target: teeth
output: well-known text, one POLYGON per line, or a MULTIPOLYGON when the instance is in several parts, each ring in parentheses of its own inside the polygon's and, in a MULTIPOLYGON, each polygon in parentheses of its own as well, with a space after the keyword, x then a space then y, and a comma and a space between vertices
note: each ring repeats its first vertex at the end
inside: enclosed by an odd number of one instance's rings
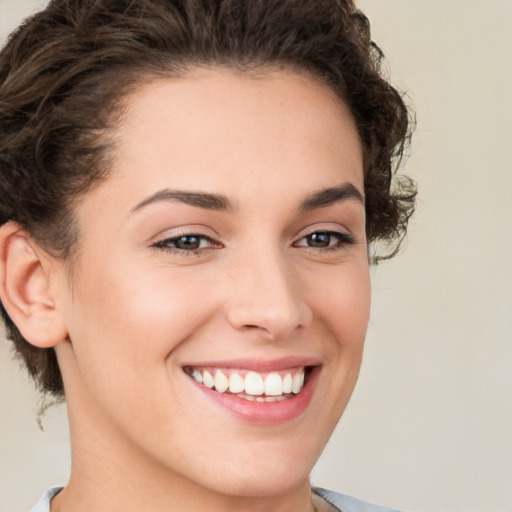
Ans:
POLYGON ((246 400, 262 402, 270 402, 287 400, 294 394, 298 394, 304 386, 305 373, 304 368, 299 368, 286 372, 271 372, 267 374, 261 374, 255 371, 220 369, 201 370, 197 368, 189 368, 186 372, 197 382, 220 393, 228 392, 246 400))
POLYGON ((282 389, 283 393, 291 393, 292 391, 292 377, 291 373, 287 373, 283 379, 282 384, 282 389))
POLYGON ((214 381, 213 377, 208 371, 204 371, 203 376, 203 384, 209 388, 213 388, 214 386, 214 381))
POLYGON ((303 386, 304 382, 304 372, 301 372, 294 375, 292 381, 292 392, 296 394, 299 393, 303 386))
POLYGON ((283 388, 281 376, 277 373, 274 372, 269 374, 266 378, 264 382, 264 387, 265 395, 274 396, 280 396, 283 392, 283 388))
POLYGON ((228 389, 229 385, 229 381, 222 371, 218 370, 216 371, 214 382, 216 391, 223 393, 228 389))
POLYGON ((249 395, 264 395, 264 385, 262 377, 258 373, 254 372, 249 372, 245 378, 245 392, 249 395))
POLYGON ((200 371, 196 369, 195 368, 191 374, 191 375, 195 381, 199 383, 203 383, 203 380, 202 375, 200 371))
POLYGON ((243 378, 237 373, 235 372, 230 375, 229 382, 229 391, 232 393, 240 393, 244 391, 245 391, 245 382, 243 378))

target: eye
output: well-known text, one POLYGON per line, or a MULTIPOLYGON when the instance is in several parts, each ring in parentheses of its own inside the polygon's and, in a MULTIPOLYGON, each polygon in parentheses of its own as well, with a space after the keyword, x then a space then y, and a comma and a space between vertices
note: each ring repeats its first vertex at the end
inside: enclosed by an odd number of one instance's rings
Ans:
POLYGON ((178 236, 164 239, 153 244, 154 247, 170 251, 171 252, 188 253, 196 253, 201 250, 219 246, 219 244, 215 242, 210 238, 204 235, 196 234, 185 234, 178 236))
POLYGON ((338 249, 348 244, 353 244, 353 238, 348 234, 335 231, 319 231, 308 234, 293 244, 297 247, 307 247, 313 249, 338 249))

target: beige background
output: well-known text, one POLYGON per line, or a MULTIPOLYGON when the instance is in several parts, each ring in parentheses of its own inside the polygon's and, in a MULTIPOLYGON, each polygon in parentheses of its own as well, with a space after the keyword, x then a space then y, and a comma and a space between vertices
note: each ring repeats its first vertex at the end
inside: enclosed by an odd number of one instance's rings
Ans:
MULTIPOLYGON (((359 0, 359 4, 372 20, 374 37, 385 50, 394 82, 413 98, 419 122, 413 153, 405 168, 419 183, 421 193, 417 215, 412 223, 407 252, 374 271, 374 302, 365 358, 358 387, 340 425, 313 474, 313 483, 409 511, 512 512, 512 137, 512 1, 503 0, 359 0)), ((45 487, 65 482, 69 466, 65 412, 61 407, 50 410, 45 421, 46 433, 39 432, 35 418, 39 399, 11 359, 4 341, 0 343, 0 512, 28 511, 45 487)), ((0 32, 2 37, 43 1, 39 0, 0 0, 0 32)))

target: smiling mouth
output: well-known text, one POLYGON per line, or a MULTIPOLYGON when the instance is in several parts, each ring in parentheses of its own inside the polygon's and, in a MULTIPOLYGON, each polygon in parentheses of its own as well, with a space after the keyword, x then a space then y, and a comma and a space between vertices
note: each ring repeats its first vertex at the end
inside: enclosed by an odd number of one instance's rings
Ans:
POLYGON ((250 370, 218 368, 203 368, 188 366, 183 368, 186 374, 199 384, 221 394, 233 395, 244 400, 262 402, 276 402, 288 400, 301 392, 309 374, 309 367, 302 366, 283 370, 268 372, 258 372, 250 370))

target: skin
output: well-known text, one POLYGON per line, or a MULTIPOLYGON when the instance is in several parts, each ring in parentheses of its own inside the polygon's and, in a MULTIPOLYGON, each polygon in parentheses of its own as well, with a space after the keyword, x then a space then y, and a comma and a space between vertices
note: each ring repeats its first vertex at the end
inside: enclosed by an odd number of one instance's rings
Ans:
MULTIPOLYGON (((115 133, 114 174, 86 195, 75 208, 81 234, 71 282, 65 264, 56 259, 45 262, 53 310, 65 336, 54 341, 65 384, 72 440, 72 470, 69 484, 52 502, 52 512, 144 510, 159 511, 313 511, 309 475, 343 411, 354 388, 360 366, 370 306, 370 290, 364 204, 354 196, 303 211, 300 206, 312 193, 349 184, 363 194, 362 151, 354 123, 347 107, 324 86, 307 77, 283 71, 253 77, 225 70, 201 69, 178 79, 164 79, 144 85, 128 99, 124 118, 115 133), (259 425, 242 420, 204 397, 181 367, 186 363, 243 358, 270 360, 291 356, 315 357, 321 369, 310 404, 300 416, 276 425, 259 425), (163 189, 211 193, 225 196, 233 208, 219 211, 171 200, 157 200, 136 208, 163 189), (181 249, 160 242, 192 233, 205 236, 198 251, 181 249), (351 236, 351 244, 331 235, 326 247, 311 247, 307 234, 329 231, 351 236)), ((327 506, 315 498, 318 510, 327 506)))

